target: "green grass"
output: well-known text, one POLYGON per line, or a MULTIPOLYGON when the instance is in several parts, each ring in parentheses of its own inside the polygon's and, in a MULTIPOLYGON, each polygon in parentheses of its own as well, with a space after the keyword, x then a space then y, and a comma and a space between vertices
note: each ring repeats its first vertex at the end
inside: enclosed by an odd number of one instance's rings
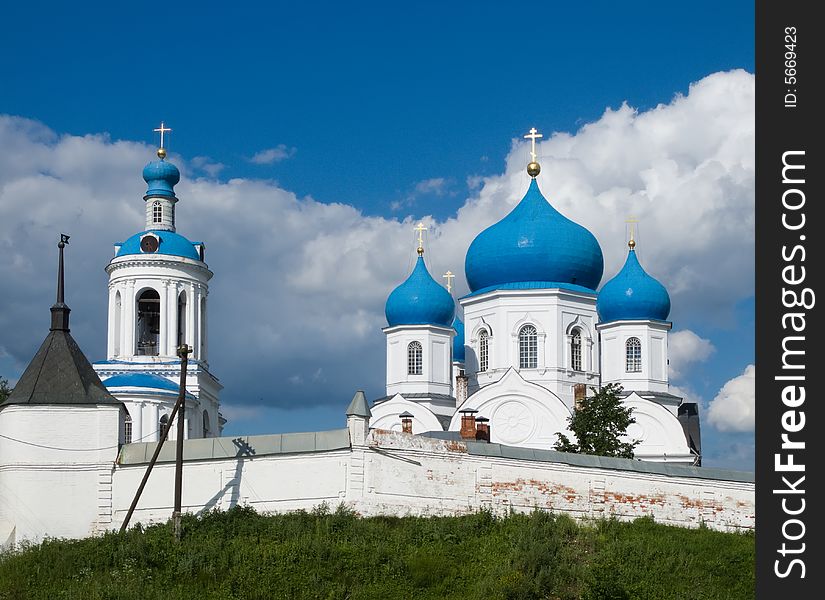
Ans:
POLYGON ((342 507, 333 512, 321 507, 312 512, 262 516, 247 508, 185 518, 182 543, 174 544, 170 523, 77 541, 54 540, 0 557, 0 599, 232 599, 306 598, 311 599, 535 599, 746 599, 754 596, 754 536, 663 526, 645 518, 629 523, 607 520, 581 526, 567 516, 541 512, 497 518, 486 512, 466 516, 430 518, 394 517, 359 518, 342 507))

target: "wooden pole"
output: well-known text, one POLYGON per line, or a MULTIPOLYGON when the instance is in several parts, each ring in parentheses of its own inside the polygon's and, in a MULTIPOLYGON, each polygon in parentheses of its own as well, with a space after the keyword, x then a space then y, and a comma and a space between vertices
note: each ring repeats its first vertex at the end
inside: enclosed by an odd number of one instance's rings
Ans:
MULTIPOLYGON (((181 357, 181 376, 179 394, 177 401, 173 408, 168 421, 164 427, 160 434, 160 438, 146 471, 133 499, 124 521, 121 526, 120 531, 122 533, 126 530, 153 468, 155 464, 177 414, 182 409, 185 398, 185 377, 187 365, 188 347, 182 346, 179 350, 179 356, 181 353, 181 348, 187 348, 181 357)), ((176 539, 179 539, 179 534, 176 529, 176 539)), ((176 503, 177 509, 179 513, 179 503, 176 503)))
POLYGON ((179 402, 180 406, 177 416, 177 428, 176 451, 175 475, 174 510, 172 515, 174 526, 175 541, 179 542, 181 538, 182 487, 184 426, 185 406, 185 395, 186 373, 190 348, 185 344, 178 347, 178 354, 181 359, 180 392, 179 402))

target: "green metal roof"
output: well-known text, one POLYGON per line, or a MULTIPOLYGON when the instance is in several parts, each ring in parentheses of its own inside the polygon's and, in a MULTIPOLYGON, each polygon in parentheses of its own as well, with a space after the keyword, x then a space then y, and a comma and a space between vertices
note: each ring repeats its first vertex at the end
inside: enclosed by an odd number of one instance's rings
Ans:
MULTIPOLYGON (((237 458, 252 458, 271 455, 319 452, 351 448, 348 428, 328 431, 247 436, 193 439, 184 440, 184 461, 237 458)), ((148 463, 156 448, 157 442, 126 444, 121 450, 118 462, 123 465, 148 463)), ((175 441, 166 441, 158 458, 158 462, 175 462, 175 441)))

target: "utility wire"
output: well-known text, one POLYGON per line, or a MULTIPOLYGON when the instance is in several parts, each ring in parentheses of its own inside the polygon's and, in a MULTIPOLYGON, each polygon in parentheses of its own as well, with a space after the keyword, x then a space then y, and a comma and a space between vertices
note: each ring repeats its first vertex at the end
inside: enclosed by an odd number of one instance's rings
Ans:
MULTIPOLYGON (((107 450, 117 448, 124 444, 120 444, 99 448, 66 448, 44 445, 15 438, 0 434, 0 437, 8 440, 26 445, 47 449, 71 452, 90 452, 107 450)), ((159 429, 155 431, 129 443, 135 443, 153 436, 158 433, 159 429)))

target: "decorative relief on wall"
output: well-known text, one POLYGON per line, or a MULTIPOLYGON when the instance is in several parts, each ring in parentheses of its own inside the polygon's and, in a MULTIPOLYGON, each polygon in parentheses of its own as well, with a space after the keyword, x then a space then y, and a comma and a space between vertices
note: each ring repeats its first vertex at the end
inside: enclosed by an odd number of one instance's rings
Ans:
POLYGON ((505 444, 517 444, 523 442, 532 436, 536 421, 530 409, 520 401, 508 400, 499 405, 492 418, 492 429, 496 436, 505 444))

